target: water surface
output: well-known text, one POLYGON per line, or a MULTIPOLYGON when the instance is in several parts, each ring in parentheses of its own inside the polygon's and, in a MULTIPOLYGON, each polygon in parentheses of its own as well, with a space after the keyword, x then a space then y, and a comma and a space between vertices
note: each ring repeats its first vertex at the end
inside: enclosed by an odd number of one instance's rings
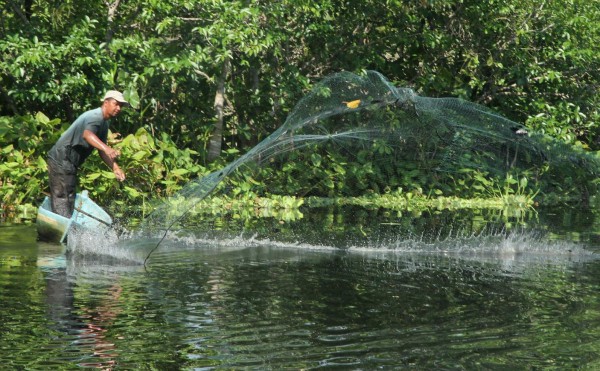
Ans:
MULTIPOLYGON (((562 228, 545 221, 544 228, 559 232, 546 235, 526 229, 508 233, 455 232, 431 234, 416 232, 402 238, 374 238, 369 234, 403 224, 387 222, 356 229, 369 232, 363 244, 353 237, 337 244, 321 231, 302 241, 302 231, 318 229, 298 226, 292 233, 283 225, 278 233, 288 238, 261 237, 260 233, 233 233, 219 238, 200 232, 172 234, 143 267, 139 261, 109 255, 65 254, 65 246, 36 242, 34 226, 0 226, 0 361, 3 367, 32 369, 100 367, 104 368, 209 369, 215 368, 294 369, 321 368, 363 369, 413 367, 421 369, 600 368, 600 319, 599 306, 600 261, 596 257, 594 222, 584 223, 586 219, 560 217, 562 228)), ((88 241, 95 249, 148 251, 156 241, 131 239, 115 247, 111 241, 88 241)), ((426 230, 440 221, 431 218, 426 230)), ((324 218, 319 225, 328 225, 324 218)))

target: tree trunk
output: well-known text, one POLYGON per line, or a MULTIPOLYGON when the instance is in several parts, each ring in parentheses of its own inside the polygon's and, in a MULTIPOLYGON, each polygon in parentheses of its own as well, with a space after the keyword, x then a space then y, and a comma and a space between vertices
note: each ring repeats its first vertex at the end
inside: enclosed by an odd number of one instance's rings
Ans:
POLYGON ((221 76, 218 78, 217 91, 215 96, 214 107, 216 112, 214 128, 209 143, 207 161, 212 162, 220 156, 222 146, 223 128, 223 115, 225 98, 225 82, 229 69, 229 59, 225 59, 223 63, 221 76))
POLYGON ((107 23, 107 27, 105 39, 106 45, 106 49, 109 50, 109 46, 112 41, 113 36, 114 32, 113 27, 113 23, 120 0, 116 0, 111 3, 107 1, 104 1, 108 8, 107 23))

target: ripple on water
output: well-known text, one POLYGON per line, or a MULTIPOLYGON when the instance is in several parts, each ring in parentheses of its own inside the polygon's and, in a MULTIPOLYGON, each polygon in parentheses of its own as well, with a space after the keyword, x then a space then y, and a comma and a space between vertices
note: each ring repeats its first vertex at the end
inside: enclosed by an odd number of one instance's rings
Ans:
MULTIPOLYGON (((598 263, 572 243, 548 243, 542 239, 492 236, 479 241, 459 238, 432 245, 417 238, 402 245, 403 250, 392 244, 342 249, 294 244, 273 243, 251 237, 212 242, 206 237, 167 240, 146 266, 105 254, 71 254, 34 244, 30 250, 0 250, 0 263, 12 264, 10 269, 3 267, 0 283, 0 343, 10 345, 10 352, 0 352, 1 363, 16 368, 55 368, 84 367, 132 369, 144 364, 157 369, 244 368, 296 369, 325 367, 359 369, 412 367, 421 369, 557 367, 571 368, 596 364, 600 324, 598 313, 598 263)), ((152 241, 131 239, 117 242, 146 252, 152 241)))

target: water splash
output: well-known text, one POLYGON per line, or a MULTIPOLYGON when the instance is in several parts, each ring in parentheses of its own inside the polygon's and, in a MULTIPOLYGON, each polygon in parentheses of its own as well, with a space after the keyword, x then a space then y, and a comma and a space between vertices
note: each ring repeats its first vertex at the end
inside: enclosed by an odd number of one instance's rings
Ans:
POLYGON ((67 243, 67 252, 72 255, 82 257, 101 257, 104 259, 111 257, 117 260, 120 265, 129 263, 132 264, 142 264, 147 253, 148 248, 147 245, 143 248, 136 248, 134 241, 126 238, 120 238, 114 230, 108 230, 100 232, 90 229, 80 229, 72 228, 69 232, 67 243))

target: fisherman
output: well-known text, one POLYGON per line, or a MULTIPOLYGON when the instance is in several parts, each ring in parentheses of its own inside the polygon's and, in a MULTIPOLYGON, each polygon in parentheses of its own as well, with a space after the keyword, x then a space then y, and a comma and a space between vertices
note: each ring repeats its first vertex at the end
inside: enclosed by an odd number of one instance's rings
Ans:
POLYGON ((110 119, 118 116, 122 108, 130 105, 124 98, 122 92, 111 90, 104 95, 101 107, 87 111, 80 115, 61 136, 55 145, 49 150, 47 164, 48 168, 51 204, 54 213, 70 218, 74 208, 77 180, 77 173, 79 168, 95 147, 103 160, 114 173, 117 180, 123 181, 126 177, 116 161, 121 152, 106 145, 110 119))

